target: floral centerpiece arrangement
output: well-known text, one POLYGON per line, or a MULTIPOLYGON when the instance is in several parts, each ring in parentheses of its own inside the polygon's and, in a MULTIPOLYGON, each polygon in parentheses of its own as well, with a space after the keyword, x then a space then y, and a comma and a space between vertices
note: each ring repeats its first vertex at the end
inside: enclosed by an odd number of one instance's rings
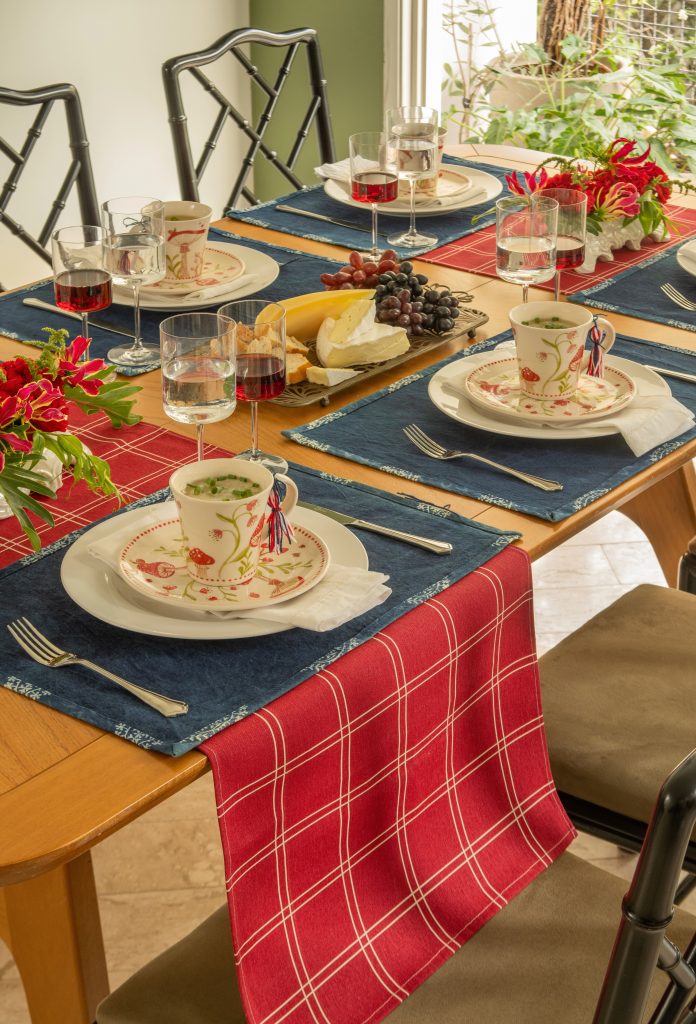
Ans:
POLYGON ((505 178, 512 193, 523 195, 547 188, 572 188, 582 192, 588 197, 587 228, 589 233, 598 235, 608 223, 617 221, 625 227, 637 220, 644 236, 655 234, 666 238, 670 228, 674 228, 665 211, 665 206, 675 189, 683 192, 696 190, 694 186, 684 180, 672 180, 650 157, 650 145, 642 152, 635 152, 640 148, 638 143, 619 137, 608 145, 588 154, 584 159, 555 157, 543 162, 533 173, 524 173, 521 180, 516 172, 505 178), (546 166, 552 162, 557 170, 549 175, 546 166))
POLYGON ((47 329, 49 338, 37 359, 18 357, 0 363, 0 491, 36 551, 40 548, 40 539, 28 514, 32 513, 51 526, 53 519, 49 509, 28 492, 44 497, 55 496, 44 476, 35 469, 46 451, 53 452, 64 468, 70 468, 74 481, 83 481, 91 490, 119 498, 118 490, 111 479, 108 463, 88 451, 79 439, 68 430, 71 406, 89 414, 104 412, 114 427, 136 424, 140 418, 132 413, 133 395, 141 389, 126 382, 109 380, 114 370, 99 358, 80 362, 89 342, 80 336, 67 345, 68 331, 47 329))

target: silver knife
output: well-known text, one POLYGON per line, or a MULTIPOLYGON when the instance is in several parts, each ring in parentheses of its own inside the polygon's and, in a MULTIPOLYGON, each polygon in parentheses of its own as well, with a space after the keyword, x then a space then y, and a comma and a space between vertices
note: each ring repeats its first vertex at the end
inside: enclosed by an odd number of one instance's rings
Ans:
MULTIPOLYGON (((26 298, 22 300, 24 305, 52 312, 73 319, 81 321, 80 314, 66 310, 39 299, 26 298)), ((134 339, 134 334, 123 329, 112 326, 90 316, 89 323, 95 327, 113 333, 134 339)))
POLYGON ((661 367, 645 364, 645 367, 660 375, 690 382, 696 383, 696 375, 691 374, 684 372, 667 369, 661 367))
POLYGON ((322 221, 347 228, 365 232, 371 233, 371 228, 364 227, 355 223, 333 218, 322 214, 304 210, 281 204, 275 208, 279 211, 322 221))
POLYGON ((308 502, 300 501, 297 506, 314 511, 333 519, 343 525, 364 529, 418 546, 437 554, 449 554, 454 549, 450 543, 435 540, 397 530, 357 518, 308 502))

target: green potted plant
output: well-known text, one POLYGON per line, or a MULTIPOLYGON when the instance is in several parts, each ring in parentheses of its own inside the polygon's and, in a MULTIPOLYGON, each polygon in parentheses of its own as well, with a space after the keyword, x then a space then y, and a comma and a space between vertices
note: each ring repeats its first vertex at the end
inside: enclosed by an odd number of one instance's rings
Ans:
POLYGON ((512 53, 504 52, 495 23, 495 11, 486 0, 451 0, 445 19, 445 29, 455 40, 455 65, 446 65, 447 85, 453 101, 447 118, 460 126, 460 141, 511 143, 571 157, 588 155, 589 151, 620 137, 650 141, 655 160, 670 174, 696 171, 696 110, 688 95, 688 63, 696 53, 694 45, 665 35, 657 42, 651 67, 643 64, 633 42, 616 34, 607 39, 604 28, 605 3, 594 4, 593 32, 562 34, 568 27, 579 28, 588 17, 587 3, 566 4, 559 0, 547 0, 543 7, 537 43, 521 45, 512 53), (472 64, 476 37, 495 50, 495 57, 483 68, 472 64))

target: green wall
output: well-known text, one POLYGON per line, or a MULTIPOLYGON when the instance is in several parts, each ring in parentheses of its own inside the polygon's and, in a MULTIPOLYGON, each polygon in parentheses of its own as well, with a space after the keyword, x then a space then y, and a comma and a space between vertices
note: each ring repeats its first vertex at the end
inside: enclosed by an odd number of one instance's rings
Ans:
MULTIPOLYGON (((337 159, 348 156, 348 135, 358 131, 380 130, 382 125, 383 23, 383 0, 353 0, 347 5, 324 0, 250 0, 250 26, 274 32, 309 26, 317 30, 322 54, 337 159)), ((284 160, 287 156, 309 101, 309 94, 306 56, 303 47, 296 56, 292 71, 265 139, 284 160)), ((254 166, 255 192, 262 201, 290 191, 291 185, 262 157, 258 157, 254 166)), ((306 142, 296 168, 297 176, 306 183, 317 182, 312 170, 319 162, 315 135, 313 131, 306 142)), ((273 83, 281 52, 268 47, 252 47, 252 59, 273 83)), ((264 94, 252 84, 253 113, 256 120, 264 104, 264 94)))

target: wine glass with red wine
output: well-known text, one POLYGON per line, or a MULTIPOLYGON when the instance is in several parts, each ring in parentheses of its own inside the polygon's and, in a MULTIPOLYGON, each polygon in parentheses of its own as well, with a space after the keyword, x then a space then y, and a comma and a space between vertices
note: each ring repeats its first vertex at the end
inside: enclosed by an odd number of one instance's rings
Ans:
POLYGON ((378 242, 378 205, 396 200, 398 193, 398 179, 395 166, 390 160, 391 151, 387 145, 387 138, 383 132, 362 132, 349 136, 351 197, 354 201, 370 204, 372 215, 372 243, 369 255, 370 260, 375 263, 379 263, 380 249, 378 242))
POLYGON ((576 268, 584 262, 586 237, 587 196, 579 190, 567 188, 551 188, 539 190, 536 194, 556 200, 559 203, 557 237, 556 268, 554 280, 554 296, 557 302, 560 297, 560 279, 562 271, 576 268))
MULTIPOLYGON (((92 224, 60 228, 52 235, 52 261, 54 276, 54 292, 56 304, 63 310, 81 315, 83 336, 89 340, 88 313, 107 308, 112 303, 112 289, 111 276, 104 266, 104 230, 92 224)), ((89 348, 86 348, 84 359, 89 358, 89 348)))
POLYGON ((236 397, 238 402, 250 403, 252 443, 250 448, 238 454, 236 457, 263 464, 271 473, 285 473, 288 469, 286 460, 277 455, 260 451, 258 439, 258 403, 278 397, 285 390, 286 376, 286 331, 285 310, 281 305, 258 299, 231 301, 218 310, 219 316, 228 318, 236 324, 236 397))

